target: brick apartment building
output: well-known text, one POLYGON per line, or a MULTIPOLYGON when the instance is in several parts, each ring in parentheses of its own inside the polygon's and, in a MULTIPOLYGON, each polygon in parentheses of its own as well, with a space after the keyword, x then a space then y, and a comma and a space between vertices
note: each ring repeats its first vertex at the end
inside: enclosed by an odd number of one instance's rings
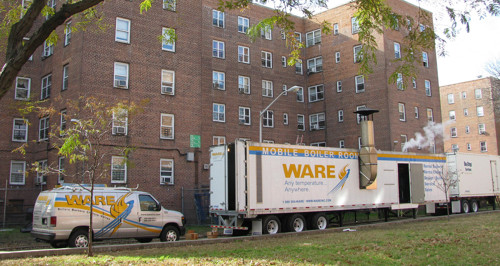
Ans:
MULTIPOLYGON (((376 148, 383 150, 401 150, 401 145, 424 127, 429 120, 441 122, 435 50, 426 51, 418 71, 418 78, 407 87, 386 82, 395 69, 402 52, 403 36, 408 33, 408 29, 388 30, 378 36, 378 62, 369 76, 359 76, 355 55, 359 46, 356 21, 352 19, 355 10, 347 4, 321 13, 311 20, 294 17, 296 36, 307 45, 302 52, 303 63, 292 67, 285 64, 289 51, 278 27, 265 33, 253 43, 244 32, 249 26, 273 14, 273 9, 253 4, 249 9, 220 12, 216 10, 218 0, 202 1, 156 2, 146 14, 140 16, 137 2, 110 0, 98 8, 104 12, 103 25, 108 25, 105 33, 94 30, 71 32, 59 29, 61 40, 53 47, 46 45, 38 49, 20 73, 15 86, 1 101, 3 116, 0 122, 4 130, 0 130, 0 187, 7 185, 7 209, 9 213, 21 212, 33 204, 39 191, 50 188, 62 182, 79 182, 53 174, 42 176, 27 171, 31 164, 38 161, 75 173, 76 167, 57 155, 46 135, 50 125, 57 128, 64 119, 65 101, 92 96, 106 102, 150 100, 142 112, 131 123, 116 127, 107 144, 111 146, 127 144, 136 148, 129 156, 134 167, 119 166, 120 156, 109 157, 110 178, 101 182, 110 185, 134 187, 150 192, 167 208, 178 210, 192 201, 193 196, 185 191, 208 187, 209 146, 233 141, 239 137, 258 141, 259 113, 284 90, 293 86, 301 86, 301 91, 282 96, 263 116, 263 140, 270 142, 353 148, 358 148, 360 128, 354 111, 361 106, 381 110, 375 116, 376 148), (28 98, 45 99, 62 113, 51 117, 28 116, 26 124, 15 109, 6 107, 28 98), (175 44, 162 43, 158 38, 165 29, 174 29, 178 37, 175 44), (318 21, 326 20, 334 26, 332 34, 322 36, 318 21), (29 143, 26 155, 10 152, 24 143, 29 143), (200 136, 200 148, 191 148, 191 135, 200 136)), ((399 0, 389 0, 390 7, 401 14, 417 17, 419 8, 399 0)), ((442 146, 436 142, 435 152, 442 152, 442 146)), ((420 22, 431 28, 430 23, 420 22)))
POLYGON ((488 77, 470 81, 464 82, 440 87, 443 123, 445 121, 445 143, 444 148, 446 152, 457 151, 465 153, 484 153, 488 154, 499 155, 500 145, 499 137, 500 123, 500 80, 492 77, 488 77))

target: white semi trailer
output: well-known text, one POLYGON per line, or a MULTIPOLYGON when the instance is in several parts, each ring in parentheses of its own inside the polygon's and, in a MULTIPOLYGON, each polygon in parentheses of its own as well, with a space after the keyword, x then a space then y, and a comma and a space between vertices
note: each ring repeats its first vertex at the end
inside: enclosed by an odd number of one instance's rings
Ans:
POLYGON ((366 156, 359 150, 290 145, 270 144, 237 140, 233 144, 211 147, 210 174, 210 212, 217 222, 212 227, 236 230, 246 230, 251 229, 253 233, 275 234, 283 230, 300 231, 307 229, 326 229, 331 216, 338 216, 341 224, 343 212, 353 210, 380 209, 384 210, 387 218, 387 212, 391 210, 415 210, 420 204, 433 203, 443 203, 445 198, 443 193, 433 188, 434 183, 428 181, 437 179, 438 170, 444 166, 446 157, 438 155, 425 155, 391 152, 375 152, 366 156))

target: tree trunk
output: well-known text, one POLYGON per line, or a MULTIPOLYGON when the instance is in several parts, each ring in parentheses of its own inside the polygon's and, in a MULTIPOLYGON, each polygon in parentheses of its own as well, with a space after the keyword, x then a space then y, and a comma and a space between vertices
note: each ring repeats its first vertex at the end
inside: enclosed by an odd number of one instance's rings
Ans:
POLYGON ((89 257, 93 257, 93 251, 92 247, 93 241, 93 201, 94 185, 93 178, 91 178, 90 183, 91 181, 90 196, 91 200, 90 201, 90 220, 88 236, 88 255, 89 257))

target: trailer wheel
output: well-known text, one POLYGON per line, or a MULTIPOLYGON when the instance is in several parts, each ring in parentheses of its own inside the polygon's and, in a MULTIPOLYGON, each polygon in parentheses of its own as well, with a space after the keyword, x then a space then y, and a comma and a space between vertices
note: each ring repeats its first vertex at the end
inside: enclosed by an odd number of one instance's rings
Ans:
POLYGON ((277 217, 273 215, 269 215, 268 217, 267 215, 263 221, 262 227, 263 226, 262 230, 263 234, 276 234, 280 232, 281 232, 281 223, 279 219, 277 217))
POLYGON ((479 206, 479 205, 478 201, 474 200, 471 203, 471 211, 474 212, 478 212, 479 206))
POLYGON ((165 227, 164 228, 160 235, 160 240, 161 242, 170 241, 175 241, 179 240, 179 230, 175 227, 170 225, 165 227))
POLYGON ((468 201, 466 200, 462 200, 462 212, 465 213, 469 213, 470 209, 470 206, 468 201))
POLYGON ((83 229, 79 229, 72 233, 69 238, 68 243, 70 247, 87 247, 89 242, 88 231, 83 229))
POLYGON ((301 232, 305 230, 306 228, 306 224, 304 216, 300 214, 294 214, 290 216, 289 216, 287 220, 287 229, 292 232, 301 232))
POLYGON ((327 219, 325 214, 323 213, 316 213, 311 217, 310 228, 310 229, 315 230, 323 230, 327 228, 328 224, 328 219, 327 219))

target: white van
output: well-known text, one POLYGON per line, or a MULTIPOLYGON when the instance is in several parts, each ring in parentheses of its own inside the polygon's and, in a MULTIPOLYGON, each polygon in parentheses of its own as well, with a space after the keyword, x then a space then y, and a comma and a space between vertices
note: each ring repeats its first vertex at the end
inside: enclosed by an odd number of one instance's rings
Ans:
MULTIPOLYGON (((94 240, 121 238, 135 238, 140 242, 150 242, 154 238, 158 238, 162 241, 177 241, 185 232, 183 213, 163 208, 153 196, 146 192, 142 192, 127 188, 109 188, 101 186, 94 188, 93 201, 93 230, 94 240)), ((87 247, 88 241, 90 202, 90 192, 78 184, 66 184, 61 187, 41 192, 36 201, 33 214, 33 229, 31 233, 37 240, 48 242, 54 247, 87 247)))

